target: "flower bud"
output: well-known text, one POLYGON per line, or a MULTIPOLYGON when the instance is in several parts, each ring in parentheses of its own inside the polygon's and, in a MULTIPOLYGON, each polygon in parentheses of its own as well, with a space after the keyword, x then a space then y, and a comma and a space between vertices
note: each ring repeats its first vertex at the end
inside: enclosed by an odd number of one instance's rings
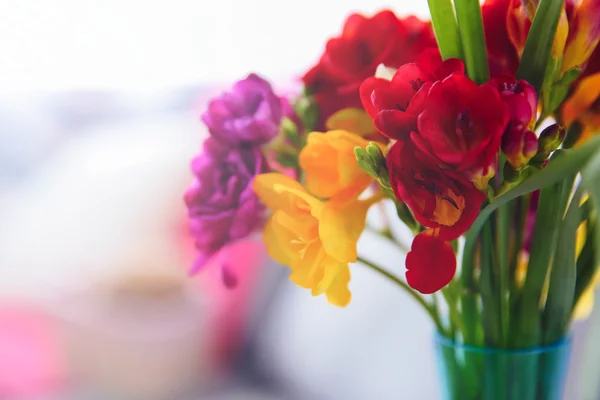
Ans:
POLYGON ((389 179, 385 156, 383 154, 381 147, 374 142, 370 142, 364 149, 358 146, 354 148, 354 153, 357 161, 362 170, 374 178, 384 187, 389 187, 389 179))
POLYGON ((566 130, 561 126, 557 124, 552 124, 544 129, 541 133, 539 139, 539 151, 543 153, 549 153, 556 150, 564 140, 566 135, 566 130))
POLYGON ((366 147, 366 151, 373 161, 374 164, 378 166, 385 166, 386 162, 385 157, 381 149, 377 144, 373 142, 369 142, 369 143, 366 147))
POLYGON ((535 156, 538 151, 538 141, 535 133, 527 129, 521 129, 509 126, 502 139, 502 150, 505 155, 508 162, 516 169, 522 168, 527 165, 530 159, 535 156))
POLYGON ((364 149, 358 146, 354 147, 354 152, 357 162, 361 169, 374 178, 379 177, 374 166, 372 160, 364 149))

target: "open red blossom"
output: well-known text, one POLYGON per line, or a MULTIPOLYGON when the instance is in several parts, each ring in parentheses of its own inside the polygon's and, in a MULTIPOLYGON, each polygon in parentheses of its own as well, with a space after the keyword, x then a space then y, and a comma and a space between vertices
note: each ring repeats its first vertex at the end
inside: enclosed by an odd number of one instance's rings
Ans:
POLYGON ((453 74, 464 75, 464 65, 461 60, 455 59, 442 60, 438 49, 429 49, 421 54, 415 63, 405 64, 397 70, 391 81, 385 79, 370 77, 363 82, 360 88, 360 94, 363 106, 374 121, 377 128, 381 133, 391 138, 401 140, 407 139, 410 132, 417 128, 417 117, 423 108, 424 101, 433 82, 443 79, 453 74))
POLYGON ((518 80, 513 76, 507 74, 503 74, 491 79, 487 84, 491 85, 497 89, 508 108, 510 123, 514 126, 529 128, 532 129, 537 117, 538 101, 537 96, 534 88, 526 80, 518 80))
POLYGON ((412 243, 411 250, 406 257, 406 278, 407 282, 411 287, 424 294, 431 294, 445 287, 453 278, 456 271, 456 258, 451 245, 426 231, 419 234, 415 237, 412 243))
POLYGON ((390 10, 383 10, 371 17, 355 14, 349 16, 340 35, 329 40, 319 62, 304 75, 302 79, 308 92, 313 95, 319 107, 321 128, 329 116, 342 109, 352 107, 360 107, 359 87, 363 80, 374 75, 376 68, 380 64, 396 68, 406 63, 414 62, 421 51, 436 44, 430 23, 422 21, 413 16, 400 19, 390 10))
POLYGON ((500 148, 501 139, 508 122, 507 108, 497 89, 489 85, 479 86, 465 76, 455 74, 432 85, 418 119, 418 131, 412 132, 410 136, 418 149, 427 154, 434 157, 447 166, 462 172, 479 171, 494 167, 497 154, 500 148))
POLYGON ((405 202, 412 211, 418 222, 425 226, 433 229, 436 236, 441 240, 453 240, 462 235, 470 226, 476 218, 485 197, 473 184, 460 174, 449 169, 442 169, 437 161, 422 153, 410 142, 397 141, 391 146, 386 157, 387 165, 391 186, 397 198, 405 202))

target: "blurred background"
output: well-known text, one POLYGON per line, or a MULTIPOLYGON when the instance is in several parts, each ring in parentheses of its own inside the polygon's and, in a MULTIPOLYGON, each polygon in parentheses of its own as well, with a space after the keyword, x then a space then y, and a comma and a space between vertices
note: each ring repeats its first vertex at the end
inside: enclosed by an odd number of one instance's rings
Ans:
MULTIPOLYGON (((301 1, 111 0, 0 0, 0 400, 117 399, 121 400, 270 399, 298 400, 438 399, 431 324, 409 298, 361 266, 353 267, 353 301, 347 309, 337 309, 287 282, 287 270, 267 259, 258 238, 241 243, 235 248, 240 284, 236 290, 225 290, 214 268, 191 279, 186 272, 193 256, 182 195, 190 180, 189 163, 206 134, 198 118, 209 98, 252 71, 269 78, 280 91, 295 87, 296 79, 317 60, 328 37, 339 32, 346 16, 353 11, 369 13, 388 6, 399 14, 427 15, 426 2, 347 0, 341 3, 312 0, 301 1)), ((575 343, 567 399, 597 400, 599 346, 590 339, 599 334, 597 309, 589 320, 574 325, 575 343)), ((404 255, 367 236, 359 242, 391 269, 404 266, 404 255)))

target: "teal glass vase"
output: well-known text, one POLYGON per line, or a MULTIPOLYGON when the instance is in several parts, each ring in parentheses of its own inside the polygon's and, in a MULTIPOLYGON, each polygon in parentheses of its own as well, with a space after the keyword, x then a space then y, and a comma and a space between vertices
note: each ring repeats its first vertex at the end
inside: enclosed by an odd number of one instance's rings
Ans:
POLYGON ((475 347, 459 344, 436 333, 436 352, 440 381, 440 392, 442 400, 562 400, 566 381, 571 341, 566 338, 550 346, 513 350, 475 347))

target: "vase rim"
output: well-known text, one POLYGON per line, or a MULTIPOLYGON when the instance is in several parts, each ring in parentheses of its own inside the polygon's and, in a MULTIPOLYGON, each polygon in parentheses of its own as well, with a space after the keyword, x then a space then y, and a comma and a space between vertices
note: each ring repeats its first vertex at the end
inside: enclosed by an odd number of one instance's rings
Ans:
POLYGON ((569 345, 571 341, 571 335, 567 335, 555 342, 551 344, 543 346, 536 346, 525 348, 509 349, 486 347, 479 347, 456 342, 442 335, 440 332, 436 331, 435 336, 435 342, 443 346, 457 348, 473 352, 488 354, 506 353, 524 355, 537 354, 549 352, 569 345))

